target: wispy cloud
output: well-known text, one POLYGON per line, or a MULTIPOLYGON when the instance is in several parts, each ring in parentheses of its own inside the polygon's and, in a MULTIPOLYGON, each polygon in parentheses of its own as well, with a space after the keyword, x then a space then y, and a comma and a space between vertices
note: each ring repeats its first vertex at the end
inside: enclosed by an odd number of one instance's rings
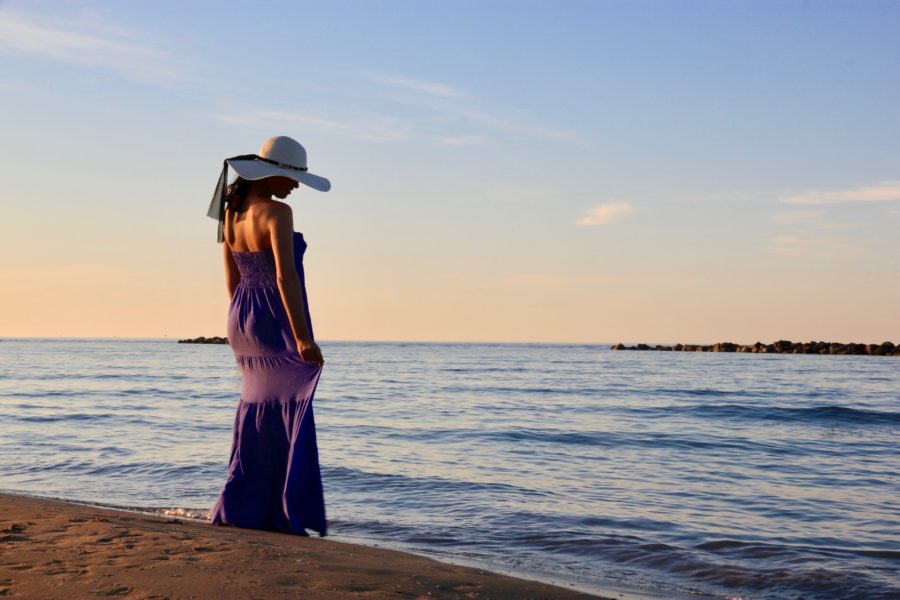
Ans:
POLYGON ((407 118, 373 113, 347 118, 324 117, 299 111, 263 110, 257 110, 234 114, 214 113, 211 118, 223 122, 242 125, 263 126, 269 128, 292 124, 302 127, 307 131, 313 131, 361 141, 386 142, 395 142, 413 140, 423 140, 442 145, 455 146, 469 146, 487 143, 489 139, 480 135, 442 135, 434 132, 434 124, 426 118, 407 118))
POLYGON ((474 130, 478 133, 460 136, 456 134, 445 136, 451 139, 462 136, 470 144, 475 138, 480 143, 491 140, 500 134, 510 137, 525 138, 536 138, 559 143, 585 145, 583 135, 573 131, 556 128, 543 123, 539 117, 522 108, 506 107, 487 110, 477 106, 478 100, 475 95, 448 84, 418 79, 402 75, 367 72, 360 74, 360 79, 383 84, 377 89, 366 89, 357 83, 345 95, 357 98, 361 95, 379 100, 412 106, 455 130, 462 129, 474 130))
POLYGON ((418 140, 440 145, 468 147, 507 141, 519 143, 530 138, 568 144, 585 144, 583 138, 576 133, 541 124, 540 119, 521 109, 487 110, 477 106, 477 98, 448 84, 400 75, 366 71, 350 73, 351 80, 326 86, 313 86, 314 91, 337 100, 324 108, 313 109, 315 113, 297 109, 296 105, 286 108, 271 105, 229 110, 209 115, 214 119, 229 123, 251 125, 280 125, 286 122, 299 124, 320 132, 359 140, 389 142, 418 140), (360 106, 366 106, 365 112, 360 111, 360 106))
POLYGON ((796 195, 784 196, 778 199, 783 203, 797 205, 823 205, 862 202, 887 202, 900 200, 900 181, 888 180, 870 186, 852 189, 825 191, 815 190, 796 195))
POLYGON ((519 126, 512 122, 493 117, 483 112, 470 109, 442 107, 432 109, 430 114, 422 116, 399 116, 399 112, 388 114, 370 112, 363 114, 332 116, 316 115, 295 110, 273 110, 269 109, 247 110, 236 113, 216 113, 209 116, 219 121, 236 124, 273 126, 288 123, 301 125, 315 131, 359 140, 389 142, 412 140, 422 140, 441 145, 456 146, 471 146, 489 144, 506 135, 526 138, 533 137, 568 143, 579 141, 576 135, 537 126, 519 126))
POLYGON ((160 85, 169 85, 189 79, 178 66, 174 57, 129 34, 95 18, 49 18, 45 15, 33 16, 10 5, 0 6, 0 52, 36 56, 63 63, 112 71, 127 79, 160 85))
POLYGON ((624 202, 612 202, 598 205, 589 210, 585 215, 575 220, 574 224, 585 226, 602 225, 611 223, 633 212, 633 208, 631 204, 624 202))
POLYGON ((302 126, 307 130, 366 141, 398 141, 411 139, 416 136, 414 130, 401 119, 377 115, 366 118, 359 118, 353 121, 332 119, 294 111, 259 110, 241 113, 237 115, 223 114, 211 115, 214 119, 228 123, 269 127, 290 124, 302 126))
POLYGON ((770 253, 782 255, 820 257, 847 256, 857 256, 865 253, 865 249, 854 245, 794 236, 781 235, 773 237, 770 241, 767 249, 770 253))
POLYGON ((368 73, 364 76, 372 81, 386 85, 412 91, 445 98, 456 98, 464 95, 461 91, 449 85, 437 82, 422 80, 404 76, 379 73, 368 73))

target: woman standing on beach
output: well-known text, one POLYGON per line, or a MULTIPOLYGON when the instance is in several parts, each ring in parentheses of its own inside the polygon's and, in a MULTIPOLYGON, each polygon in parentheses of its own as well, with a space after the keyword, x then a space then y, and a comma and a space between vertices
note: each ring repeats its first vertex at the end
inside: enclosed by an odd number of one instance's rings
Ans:
POLYGON ((308 306, 302 260, 306 245, 301 233, 293 231, 292 209, 282 201, 301 183, 320 191, 329 191, 330 181, 307 172, 305 148, 293 139, 282 136, 268 139, 256 155, 243 155, 226 159, 207 215, 219 221, 218 243, 224 242, 225 277, 230 300, 227 324, 228 340, 242 375, 241 395, 234 422, 233 440, 226 483, 210 514, 211 523, 304 534, 310 528, 325 537, 327 530, 312 402, 324 361, 314 338, 308 306))

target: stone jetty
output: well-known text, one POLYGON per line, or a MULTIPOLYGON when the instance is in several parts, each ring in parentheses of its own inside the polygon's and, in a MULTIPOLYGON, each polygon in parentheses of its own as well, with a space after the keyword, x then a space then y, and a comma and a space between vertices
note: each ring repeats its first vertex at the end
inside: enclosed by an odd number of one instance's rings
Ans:
POLYGON ((764 344, 760 342, 750 345, 744 345, 728 342, 721 342, 710 345, 678 344, 672 346, 639 344, 635 346, 626 346, 621 343, 612 346, 611 350, 666 351, 695 352, 728 352, 751 353, 794 354, 864 355, 875 356, 900 356, 900 345, 896 345, 891 342, 884 342, 879 344, 846 343, 818 341, 804 342, 794 342, 786 340, 780 340, 770 344, 764 344))
POLYGON ((186 339, 179 339, 177 343, 206 344, 227 344, 228 342, 227 337, 222 337, 214 336, 209 338, 201 336, 201 337, 186 339))

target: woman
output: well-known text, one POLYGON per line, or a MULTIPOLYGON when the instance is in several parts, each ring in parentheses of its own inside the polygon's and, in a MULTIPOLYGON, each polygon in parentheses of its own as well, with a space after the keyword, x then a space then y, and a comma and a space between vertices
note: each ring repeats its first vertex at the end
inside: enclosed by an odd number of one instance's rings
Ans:
POLYGON ((218 242, 224 242, 225 277, 230 300, 227 325, 228 340, 242 375, 242 389, 234 424, 234 435, 226 483, 210 514, 211 523, 289 532, 305 536, 308 528, 327 535, 324 502, 318 458, 312 400, 324 361, 313 334, 306 296, 302 257, 306 247, 302 234, 293 231, 292 210, 283 200, 301 183, 321 191, 330 190, 329 180, 307 173, 305 149, 296 141, 284 136, 267 139, 258 154, 237 156, 226 160, 207 215, 219 220, 218 242), (230 169, 234 180, 228 186, 230 169))

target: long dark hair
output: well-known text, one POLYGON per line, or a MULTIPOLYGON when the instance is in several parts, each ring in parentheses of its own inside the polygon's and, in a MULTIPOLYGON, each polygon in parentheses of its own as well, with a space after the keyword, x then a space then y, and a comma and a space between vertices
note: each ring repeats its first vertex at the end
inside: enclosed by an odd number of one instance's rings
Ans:
POLYGON ((226 208, 230 208, 234 213, 240 211, 250 189, 252 182, 248 180, 238 177, 233 183, 226 187, 224 194, 224 199, 226 208))

